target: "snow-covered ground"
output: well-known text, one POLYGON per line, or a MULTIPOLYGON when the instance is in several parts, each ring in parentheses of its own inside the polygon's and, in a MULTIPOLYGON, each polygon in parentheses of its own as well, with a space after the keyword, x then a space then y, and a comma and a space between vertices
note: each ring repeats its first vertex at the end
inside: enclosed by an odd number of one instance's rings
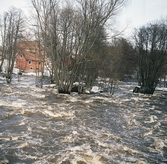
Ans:
POLYGON ((136 84, 135 82, 119 82, 118 86, 112 96, 108 93, 99 93, 98 85, 93 87, 94 94, 81 94, 73 93, 69 95, 62 94, 58 94, 55 88, 47 85, 42 89, 35 87, 35 76, 21 76, 19 82, 15 74, 11 84, 7 84, 0 74, 0 163, 15 163, 20 164, 24 163, 45 164, 113 164, 138 164, 159 163, 163 164, 167 163, 167 140, 166 136, 167 120, 167 93, 163 91, 156 91, 154 95, 134 94, 132 91, 136 84))

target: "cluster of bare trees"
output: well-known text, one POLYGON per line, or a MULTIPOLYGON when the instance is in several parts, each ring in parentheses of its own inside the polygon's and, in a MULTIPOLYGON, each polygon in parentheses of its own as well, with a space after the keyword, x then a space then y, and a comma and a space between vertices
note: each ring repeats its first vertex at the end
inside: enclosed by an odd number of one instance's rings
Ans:
POLYGON ((160 78, 164 75, 167 64, 167 24, 164 20, 159 22, 151 23, 147 25, 142 27, 136 31, 135 38, 135 43, 138 56, 138 80, 139 84, 141 87, 139 91, 139 92, 144 93, 153 94, 158 82, 159 78, 160 78))
MULTIPOLYGON (((108 23, 111 22, 119 10, 123 7, 127 0, 84 0, 68 1, 65 5, 55 0, 31 0, 34 11, 31 20, 34 37, 39 43, 39 51, 41 44, 45 51, 44 60, 47 58, 51 63, 49 69, 52 80, 58 86, 59 92, 70 93, 75 81, 79 82, 78 92, 82 92, 83 86, 83 82, 85 82, 87 88, 91 88, 100 71, 105 69, 107 63, 103 61, 109 53, 108 52, 108 47, 106 43, 107 38, 106 27, 108 23)), ((6 82, 10 83, 12 78, 12 74, 17 51, 17 44, 22 38, 26 39, 22 32, 25 30, 25 19, 21 10, 12 8, 1 17, 0 25, 2 48, 2 59, 0 69, 2 72, 2 68, 5 58, 7 62, 7 66, 5 69, 6 82)))
MULTIPOLYGON (((108 21, 112 19, 118 11, 118 10, 122 8, 126 1, 127 0, 78 0, 69 2, 61 8, 58 1, 52 0, 32 0, 32 3, 35 10, 35 14, 33 14, 35 31, 36 35, 44 47, 48 58, 51 60, 51 66, 50 71, 53 79, 58 87, 59 92, 70 93, 74 82, 77 80, 79 83, 78 92, 81 92, 83 87, 83 81, 86 82, 87 87, 90 87, 97 76, 97 71, 96 67, 100 60, 97 51, 99 48, 98 46, 102 44, 106 40, 105 35, 105 27, 108 21), (73 65, 72 69, 69 70, 67 65, 65 61, 67 57, 73 58, 76 61, 73 65)), ((71 62, 69 59, 69 64, 71 62)))
POLYGON ((23 30, 24 30, 24 20, 22 16, 22 11, 18 9, 14 8, 11 8, 7 13, 6 11, 2 17, 1 16, 0 26, 1 34, 2 50, 2 59, 0 67, 0 71, 2 71, 2 66, 4 62, 4 59, 7 59, 7 67, 5 71, 5 74, 7 83, 10 83, 12 78, 12 74, 14 66, 15 59, 17 51, 17 42, 21 39, 23 30))
MULTIPOLYGON (((130 75, 137 71, 139 85, 142 85, 139 92, 146 93, 153 93, 157 84, 159 79, 166 73, 167 53, 167 23, 163 21, 149 24, 138 29, 135 34, 135 45, 132 45, 128 40, 121 38, 113 39, 112 43, 107 43, 108 34, 106 28, 111 22, 117 13, 125 4, 128 0, 84 0, 66 1, 66 4, 56 0, 31 0, 33 9, 31 17, 31 28, 33 35, 39 43, 39 53, 40 51, 40 45, 45 51, 45 55, 42 55, 44 61, 47 59, 51 63, 48 68, 52 82, 56 83, 59 92, 70 93, 72 89, 74 82, 78 81, 78 92, 81 93, 85 84, 87 88, 91 88, 95 80, 98 76, 108 78, 111 83, 115 80, 123 79, 125 75, 130 75)), ((15 59, 17 51, 17 43, 24 37, 23 32, 25 29, 25 19, 23 18, 21 10, 13 8, 4 14, 0 20, 0 38, 2 45, 2 59, 0 67, 1 72, 4 59, 7 59, 6 80, 9 84, 11 82, 15 59)))

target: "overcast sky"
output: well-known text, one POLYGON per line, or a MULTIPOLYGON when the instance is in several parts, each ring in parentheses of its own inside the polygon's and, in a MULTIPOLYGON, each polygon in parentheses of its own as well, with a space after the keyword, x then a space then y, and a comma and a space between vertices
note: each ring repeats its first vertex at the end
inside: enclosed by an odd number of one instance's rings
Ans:
POLYGON ((121 26, 124 27, 127 25, 128 25, 128 27, 126 31, 128 34, 134 29, 153 21, 160 20, 161 18, 166 19, 167 19, 167 0, 130 0, 129 4, 125 7, 118 18, 119 18, 121 26))
MULTIPOLYGON (((167 18, 167 0, 130 0, 129 4, 127 5, 119 15, 117 18, 118 21, 119 19, 119 28, 122 29, 126 27, 127 24, 128 26, 128 27, 125 32, 125 35, 129 35, 133 29, 152 21, 161 19, 162 18, 167 18)), ((32 0, 0 0, 0 14, 1 14, 5 11, 6 11, 12 6, 19 8, 22 8, 26 13, 27 14, 29 9, 28 8, 30 5, 30 1, 32 0)))

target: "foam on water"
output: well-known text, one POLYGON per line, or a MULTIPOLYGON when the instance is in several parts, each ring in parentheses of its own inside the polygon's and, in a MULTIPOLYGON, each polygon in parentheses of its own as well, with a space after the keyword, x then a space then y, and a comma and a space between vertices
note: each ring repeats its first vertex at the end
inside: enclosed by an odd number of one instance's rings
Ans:
POLYGON ((153 134, 153 130, 151 129, 147 129, 145 133, 142 135, 145 136, 152 135, 153 134))
POLYGON ((43 112, 43 113, 52 117, 73 117, 74 115, 74 111, 64 112, 55 113, 51 111, 46 110, 44 111, 43 112))
POLYGON ((91 164, 104 164, 105 160, 104 162, 103 160, 106 155, 101 155, 92 151, 90 145, 84 144, 84 145, 72 147, 73 148, 69 148, 60 153, 55 156, 59 157, 55 160, 55 163, 60 164, 64 161, 65 162, 69 161, 74 164, 77 164, 78 162, 82 163, 91 164))
POLYGON ((154 146, 155 148, 155 149, 159 150, 160 149, 164 149, 162 148, 167 147, 165 143, 163 143, 165 142, 160 139, 154 138, 154 143, 150 146, 154 146))
POLYGON ((23 102, 10 102, 4 101, 0 101, 0 106, 5 106, 17 108, 21 108, 27 103, 23 102))

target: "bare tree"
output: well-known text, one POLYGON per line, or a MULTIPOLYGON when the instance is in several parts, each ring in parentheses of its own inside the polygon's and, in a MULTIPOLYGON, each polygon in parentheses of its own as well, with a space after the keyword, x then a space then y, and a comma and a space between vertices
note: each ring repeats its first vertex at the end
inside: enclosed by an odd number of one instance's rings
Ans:
POLYGON ((19 40, 24 27, 23 25, 24 23, 24 19, 23 19, 21 10, 14 8, 12 8, 12 9, 4 14, 3 34, 3 46, 5 50, 5 54, 7 61, 6 79, 7 83, 10 83, 12 78, 12 76, 15 60, 16 55, 17 51, 17 43, 19 40))
POLYGON ((4 14, 1 18, 0 31, 1 35, 0 38, 1 36, 2 48, 2 52, 1 56, 2 54, 1 58, 0 71, 1 72, 2 71, 2 67, 4 63, 4 59, 6 58, 6 51, 7 45, 6 47, 6 42, 7 36, 6 38, 7 32, 5 31, 7 31, 6 27, 7 15, 5 12, 4 14))
POLYGON ((31 22, 31 23, 34 28, 35 37, 39 42, 44 48, 45 52, 45 60, 49 58, 51 65, 48 65, 47 68, 50 73, 51 82, 53 83, 55 80, 55 76, 57 75, 56 71, 57 69, 56 68, 58 60, 55 60, 58 58, 56 58, 58 38, 57 34, 58 28, 58 19, 57 17, 59 9, 58 10, 57 2, 53 0, 32 0, 32 4, 34 9, 35 9, 35 13, 32 13, 32 17, 34 21, 35 22, 31 22))
MULTIPOLYGON (((81 84, 86 75, 86 70, 88 66, 88 62, 92 53, 92 49, 93 49, 96 42, 99 38, 99 34, 101 29, 105 29, 105 26, 110 18, 112 18, 117 12, 124 4, 127 0, 106 0, 108 1, 100 0, 76 0, 75 6, 70 5, 70 2, 64 7, 62 9, 58 8, 56 1, 52 0, 41 1, 37 0, 32 0, 33 6, 36 12, 37 23, 36 24, 40 30, 42 41, 44 45, 46 52, 52 63, 53 73, 54 79, 58 87, 59 92, 70 93, 72 89, 74 81, 75 82, 77 78, 81 84), (68 70, 68 66, 74 58, 75 62, 73 64, 72 69, 68 70), (69 59, 67 64, 66 60, 67 57, 69 59)), ((82 90, 82 85, 79 85, 80 91, 82 90)))
POLYGON ((153 94, 158 82, 159 78, 162 76, 164 68, 166 64, 167 52, 167 23, 166 25, 163 21, 161 22, 151 23, 147 25, 142 27, 138 30, 136 31, 135 38, 136 47, 138 54, 138 81, 140 86, 141 84, 141 89, 138 91, 142 93, 153 94))

